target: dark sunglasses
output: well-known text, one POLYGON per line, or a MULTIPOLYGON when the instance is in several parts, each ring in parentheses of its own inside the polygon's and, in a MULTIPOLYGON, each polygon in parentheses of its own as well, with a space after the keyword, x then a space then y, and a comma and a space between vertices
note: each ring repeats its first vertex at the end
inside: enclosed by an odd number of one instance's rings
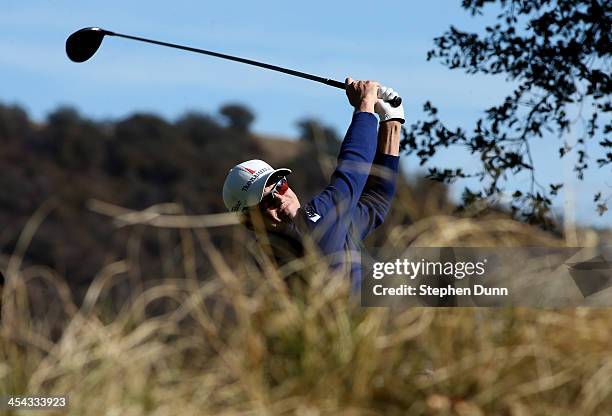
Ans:
POLYGON ((276 182, 270 192, 264 195, 262 199, 259 204, 260 208, 266 209, 274 206, 275 204, 276 194, 280 195, 284 195, 289 188, 288 183, 286 177, 282 177, 276 182))

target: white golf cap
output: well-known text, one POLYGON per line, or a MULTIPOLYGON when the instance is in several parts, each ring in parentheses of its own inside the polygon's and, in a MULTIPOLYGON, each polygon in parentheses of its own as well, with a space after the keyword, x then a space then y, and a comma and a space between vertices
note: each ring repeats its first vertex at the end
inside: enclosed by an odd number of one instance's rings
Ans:
POLYGON ((266 183, 271 176, 280 177, 290 174, 292 171, 286 168, 274 169, 267 163, 261 160, 253 159, 241 163, 233 167, 229 172, 225 180, 222 193, 224 204, 230 212, 242 212, 245 208, 257 205, 262 199, 266 183))

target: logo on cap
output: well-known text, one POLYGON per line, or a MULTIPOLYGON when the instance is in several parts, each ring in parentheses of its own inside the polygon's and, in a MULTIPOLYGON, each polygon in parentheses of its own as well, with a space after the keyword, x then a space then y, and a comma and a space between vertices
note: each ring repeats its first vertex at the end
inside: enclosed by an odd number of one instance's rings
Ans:
POLYGON ((233 212, 239 211, 242 204, 242 201, 238 200, 235 205, 230 208, 230 211, 233 212))
MULTIPOLYGON (((263 168, 257 171, 252 171, 252 176, 241 189, 241 191, 246 192, 250 187, 254 181, 264 173, 273 169, 266 167, 263 168)), ((250 169, 247 170, 251 171, 250 169)))

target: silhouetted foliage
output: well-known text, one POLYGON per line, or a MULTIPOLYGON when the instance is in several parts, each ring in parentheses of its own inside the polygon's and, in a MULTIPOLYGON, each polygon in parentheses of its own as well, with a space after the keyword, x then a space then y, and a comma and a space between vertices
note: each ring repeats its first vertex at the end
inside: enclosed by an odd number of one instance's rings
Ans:
POLYGON ((219 110, 220 114, 226 118, 229 124, 229 127, 237 130, 241 132, 248 132, 253 121, 254 121, 255 117, 251 111, 247 108, 239 104, 229 104, 224 106, 219 110))
POLYGON ((300 130, 299 139, 315 146, 319 151, 329 155, 337 156, 340 146, 340 138, 337 132, 332 128, 323 125, 315 119, 305 119, 298 122, 297 124, 300 130))
POLYGON ((2 146, 6 145, 10 143, 10 141, 15 142, 17 138, 26 139, 30 129, 28 117, 26 113, 22 108, 15 106, 0 106, 0 140, 2 140, 2 146))
MULTIPOLYGON (((494 199, 503 191, 502 184, 507 177, 525 171, 531 175, 531 188, 526 191, 511 191, 511 210, 518 217, 530 223, 537 223, 546 228, 553 227, 550 214, 551 198, 561 188, 561 184, 541 185, 536 179, 530 148, 531 141, 543 137, 550 141, 554 135, 560 139, 572 129, 579 137, 574 147, 564 141, 551 147, 551 155, 563 157, 572 152, 578 157, 574 169, 580 180, 591 161, 587 147, 592 151, 596 140, 606 154, 595 161, 599 168, 609 169, 612 162, 612 143, 606 137, 612 130, 609 114, 611 110, 610 56, 612 12, 611 2, 594 0, 575 1, 561 0, 463 0, 462 6, 473 15, 482 14, 487 3, 494 3, 501 8, 495 25, 486 27, 484 34, 468 33, 454 27, 434 40, 435 48, 428 53, 428 59, 437 59, 451 69, 463 69, 469 74, 503 74, 518 85, 499 105, 488 108, 470 131, 459 128, 451 129, 438 117, 437 110, 430 102, 424 104, 427 120, 415 123, 406 130, 402 144, 409 154, 416 154, 423 165, 439 151, 450 146, 461 146, 480 156, 482 165, 476 171, 466 171, 462 168, 430 168, 430 178, 447 182, 473 176, 485 184, 483 191, 465 189, 463 205, 483 198, 494 199), (572 113, 574 109, 579 109, 584 128, 579 133, 572 113)), ((598 193, 594 199, 601 214, 607 209, 606 202, 610 197, 598 193)))
POLYGON ((103 138, 100 132, 100 128, 90 121, 82 119, 76 110, 72 108, 64 107, 55 111, 48 116, 47 128, 39 138, 38 145, 46 151, 50 152, 60 165, 68 169, 83 171, 88 169, 94 164, 98 162, 101 155, 101 149, 103 138))
POLYGON ((188 138, 195 146, 204 147, 210 142, 219 143, 223 135, 224 128, 220 125, 218 121, 212 117, 207 115, 196 113, 188 113, 184 115, 177 121, 176 126, 181 132, 181 134, 188 138))
POLYGON ((329 181, 330 169, 335 163, 341 142, 341 138, 334 129, 324 125, 316 120, 308 118, 301 120, 296 123, 299 129, 299 143, 300 149, 296 156, 288 162, 288 166, 293 170, 293 174, 288 178, 292 189, 297 189, 301 200, 307 201, 320 191, 322 186, 329 181))

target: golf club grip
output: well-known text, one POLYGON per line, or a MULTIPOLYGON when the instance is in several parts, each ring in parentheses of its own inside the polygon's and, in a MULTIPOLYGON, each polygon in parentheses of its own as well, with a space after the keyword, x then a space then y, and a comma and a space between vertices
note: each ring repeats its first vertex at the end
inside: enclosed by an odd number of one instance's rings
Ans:
POLYGON ((396 97, 390 100, 389 102, 391 106, 395 108, 399 107, 402 103, 402 99, 400 96, 396 96, 396 97))
MULTIPOLYGON (((328 79, 325 83, 332 86, 345 90, 345 83, 339 81, 328 79)), ((389 101, 390 105, 395 108, 400 106, 402 103, 402 98, 398 96, 389 101)))

